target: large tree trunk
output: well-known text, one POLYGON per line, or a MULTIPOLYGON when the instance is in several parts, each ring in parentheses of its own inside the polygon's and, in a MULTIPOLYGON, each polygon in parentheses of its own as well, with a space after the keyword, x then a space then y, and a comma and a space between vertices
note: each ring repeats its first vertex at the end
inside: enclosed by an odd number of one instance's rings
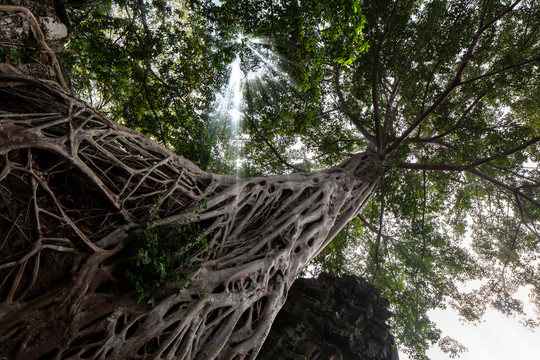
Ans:
POLYGON ((381 297, 380 291, 363 278, 352 276, 337 277, 322 273, 318 278, 304 279, 297 279, 290 289, 287 301, 277 316, 268 337, 257 358, 259 360, 299 360, 398 360, 397 348, 385 322, 389 318, 388 301, 381 297))
POLYGON ((191 163, 141 135, 110 121, 83 103, 51 85, 24 75, 3 73, 0 77, 0 253, 0 356, 21 359, 56 358, 120 359, 126 358, 209 359, 254 359, 297 274, 368 201, 378 181, 376 170, 379 166, 375 156, 359 153, 338 166, 324 171, 260 178, 241 179, 205 173, 191 163), (122 267, 126 257, 124 249, 133 239, 128 232, 141 230, 151 213, 157 227, 198 223, 208 236, 208 248, 191 253, 190 265, 177 270, 191 279, 190 287, 178 290, 171 284, 156 289, 156 306, 136 303, 137 293, 125 282, 122 267))

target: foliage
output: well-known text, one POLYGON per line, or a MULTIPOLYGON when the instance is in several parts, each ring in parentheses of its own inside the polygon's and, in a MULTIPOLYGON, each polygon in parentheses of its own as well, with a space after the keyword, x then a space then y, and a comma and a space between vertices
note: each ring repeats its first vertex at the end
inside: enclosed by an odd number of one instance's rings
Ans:
POLYGON ((70 15, 73 26, 73 34, 66 48, 64 59, 75 94, 89 102, 96 108, 122 124, 144 133, 205 169, 212 165, 211 151, 217 139, 217 130, 205 115, 216 89, 220 86, 226 65, 230 58, 225 52, 213 52, 216 39, 208 34, 205 21, 181 2, 169 3, 162 1, 124 0, 104 3, 86 10, 71 10, 70 15))
POLYGON ((170 287, 174 287, 179 290, 187 288, 190 284, 191 280, 179 271, 179 269, 187 269, 195 266, 191 262, 194 254, 202 252, 211 252, 208 246, 207 235, 199 223, 189 223, 181 225, 169 226, 160 225, 157 213, 153 210, 153 214, 143 229, 131 232, 131 239, 127 250, 129 254, 127 260, 126 276, 139 294, 137 304, 148 297, 148 303, 154 305, 159 289, 166 289, 170 287))
POLYGON ((313 268, 309 270, 311 274, 328 273, 332 273, 339 277, 357 273, 357 268, 353 265, 358 261, 362 261, 358 256, 358 248, 360 244, 359 240, 362 238, 364 230, 359 219, 356 218, 349 222, 346 226, 320 254, 313 260, 313 268))
POLYGON ((328 60, 337 64, 346 65, 351 64, 367 47, 362 30, 365 24, 365 20, 358 0, 333 0, 329 1, 313 0, 306 0, 298 2, 286 1, 265 1, 245 0, 241 1, 224 1, 217 7, 212 1, 206 1, 205 7, 208 15, 223 36, 233 36, 238 32, 260 37, 277 45, 294 65, 288 75, 296 77, 302 88, 307 89, 313 87, 317 87, 323 76, 325 64, 328 60))
POLYGON ((45 62, 44 59, 45 55, 42 54, 42 50, 39 46, 33 47, 27 46, 23 47, 12 45, 0 45, 0 62, 14 65, 18 65, 22 63, 31 62, 36 62, 40 63, 45 62))
POLYGON ((18 64, 21 62, 20 53, 17 47, 5 46, 0 46, 0 61, 4 63, 13 64, 18 64))

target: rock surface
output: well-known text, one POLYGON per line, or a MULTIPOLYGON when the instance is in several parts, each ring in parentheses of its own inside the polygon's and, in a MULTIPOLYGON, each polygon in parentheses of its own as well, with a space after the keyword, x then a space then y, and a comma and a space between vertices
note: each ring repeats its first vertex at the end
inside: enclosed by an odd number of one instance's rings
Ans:
POLYGON ((297 279, 291 289, 286 303, 277 317, 266 341, 257 358, 263 360, 281 359, 286 360, 397 360, 398 356, 394 340, 385 322, 391 315, 388 309, 388 301, 380 296, 380 291, 363 278, 352 276, 346 276, 339 278, 326 274, 322 274, 316 279, 297 279))

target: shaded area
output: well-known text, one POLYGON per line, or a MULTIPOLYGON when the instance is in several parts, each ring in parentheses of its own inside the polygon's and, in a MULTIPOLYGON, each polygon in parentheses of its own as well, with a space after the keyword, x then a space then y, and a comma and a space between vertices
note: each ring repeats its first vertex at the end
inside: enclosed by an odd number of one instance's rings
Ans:
POLYGON ((258 356, 259 360, 285 359, 289 360, 328 359, 363 359, 392 360, 399 359, 394 340, 385 322, 392 315, 387 308, 389 304, 387 300, 381 297, 380 291, 363 278, 355 276, 344 276, 340 278, 323 273, 316 279, 298 279, 291 287, 287 301, 276 318, 268 338, 258 356))

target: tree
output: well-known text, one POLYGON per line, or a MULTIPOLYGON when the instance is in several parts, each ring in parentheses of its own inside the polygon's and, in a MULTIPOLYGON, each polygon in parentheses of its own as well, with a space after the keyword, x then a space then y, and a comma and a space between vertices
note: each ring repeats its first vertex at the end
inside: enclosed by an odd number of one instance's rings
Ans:
MULTIPOLYGON (((425 336, 430 328, 423 310, 441 303, 443 296, 453 295, 461 307, 477 297, 461 298, 449 276, 471 277, 492 271, 491 294, 505 312, 517 308, 509 295, 507 266, 519 270, 511 280, 538 286, 535 265, 527 266, 521 255, 536 256, 537 173, 522 169, 524 160, 537 161, 536 112, 538 46, 538 10, 534 3, 499 4, 486 1, 480 5, 455 2, 360 4, 368 25, 369 51, 357 59, 316 49, 332 49, 333 36, 325 39, 318 26, 308 26, 311 36, 286 38, 291 55, 308 53, 305 65, 319 69, 316 78, 305 78, 302 68, 294 72, 313 100, 301 103, 290 114, 274 111, 272 102, 261 112, 264 97, 252 92, 247 131, 267 141, 252 142, 246 152, 267 148, 285 158, 273 144, 298 136, 315 151, 320 164, 333 163, 348 150, 342 164, 315 172, 242 179, 202 172, 190 162, 118 124, 113 123, 78 100, 48 84, 23 75, 2 74, 2 178, 2 273, 0 326, 1 354, 24 356, 145 357, 254 358, 295 276, 354 218, 377 234, 366 246, 367 267, 375 283, 387 284, 391 295, 409 308, 414 325, 409 338, 425 336), (466 216, 471 214, 479 235, 475 242, 479 255, 498 260, 483 267, 440 233, 447 229, 434 214, 445 215, 452 227, 447 235, 463 236, 466 216), (398 239, 381 225, 386 222, 404 230, 398 239), (498 249, 486 245, 492 233, 497 235, 498 249), (490 222, 481 207, 492 203, 490 222), (506 118, 496 112, 509 105, 506 118), (359 217, 360 209, 373 197, 373 201, 359 217), (126 273, 132 285, 121 284, 126 273), (27 332, 23 321, 33 325, 27 332), (333 104, 321 100, 333 97, 333 104)), ((295 33, 290 25, 273 27, 295 33)), ((279 3, 284 12, 290 3, 279 3)))
POLYGON ((244 180, 204 173, 192 164, 140 135, 111 122, 72 97, 45 84, 22 75, 1 74, 4 85, 16 82, 17 86, 2 86, 4 119, 2 123, 3 193, 4 232, 2 327, 3 354, 25 358, 49 355, 117 358, 155 356, 183 358, 254 358, 296 275, 359 210, 373 193, 378 178, 368 170, 376 167, 377 159, 368 154, 360 154, 327 171, 244 180), (118 284, 118 272, 126 258, 126 244, 135 243, 142 243, 128 260, 156 266, 157 273, 134 274, 143 300, 148 295, 150 304, 136 305, 136 296, 118 284), (153 250, 155 241, 163 242, 162 233, 173 233, 171 249, 160 248, 159 258, 153 250), (185 231, 186 224, 198 224, 202 230, 185 231), (190 283, 185 289, 179 276, 188 278, 190 283), (68 330, 53 337, 50 331, 57 333, 61 329, 68 330), (175 230, 184 235, 175 239, 175 230), (179 254, 187 256, 185 261, 180 261, 179 254))
POLYGON ((366 171, 376 159, 368 154, 358 154, 331 171, 242 180, 203 172, 190 162, 143 136, 105 118, 87 105, 49 83, 8 70, 0 75, 2 98, 2 253, 1 354, 11 357, 28 358, 51 357, 115 358, 159 356, 169 358, 254 358, 297 273, 335 234, 371 196, 379 175, 366 171))
MULTIPOLYGON (((321 64, 316 76, 306 83, 301 69, 289 72, 305 87, 309 87, 309 107, 292 90, 286 95, 260 91, 250 85, 245 92, 251 93, 244 129, 253 141, 245 145, 244 154, 251 167, 264 174, 271 167, 276 173, 306 167, 306 163, 291 147, 300 140, 305 150, 313 154, 308 164, 313 169, 329 166, 351 153, 371 149, 384 153, 388 165, 376 196, 360 214, 316 261, 315 268, 342 273, 362 274, 382 289, 396 309, 392 322, 400 342, 417 358, 423 358, 428 345, 440 339, 440 333, 425 314, 430 308, 452 306, 471 322, 480 319, 488 303, 506 313, 519 314, 523 304, 512 296, 520 286, 530 286, 532 299, 537 299, 538 287, 538 252, 536 191, 538 150, 538 81, 539 42, 538 35, 538 4, 534 2, 467 2, 457 1, 413 2, 362 2, 358 4, 365 19, 364 37, 370 47, 349 65, 343 66, 325 50, 332 47, 320 30, 349 19, 345 16, 311 27, 295 2, 262 2, 273 6, 271 11, 226 12, 236 6, 225 1, 223 6, 213 11, 217 27, 224 23, 232 29, 239 23, 244 33, 276 39, 273 48, 307 67, 321 64), (472 279, 486 282, 481 288, 471 293, 462 293, 458 283, 472 279), (293 34, 303 34, 314 41, 304 41, 293 34)), ((318 1, 304 1, 299 8, 318 9, 318 1)), ((337 14, 354 12, 350 6, 334 6, 337 14)), ((534 326, 538 319, 524 317, 524 321, 534 326)), ((244 7, 261 2, 243 1, 244 7)))

